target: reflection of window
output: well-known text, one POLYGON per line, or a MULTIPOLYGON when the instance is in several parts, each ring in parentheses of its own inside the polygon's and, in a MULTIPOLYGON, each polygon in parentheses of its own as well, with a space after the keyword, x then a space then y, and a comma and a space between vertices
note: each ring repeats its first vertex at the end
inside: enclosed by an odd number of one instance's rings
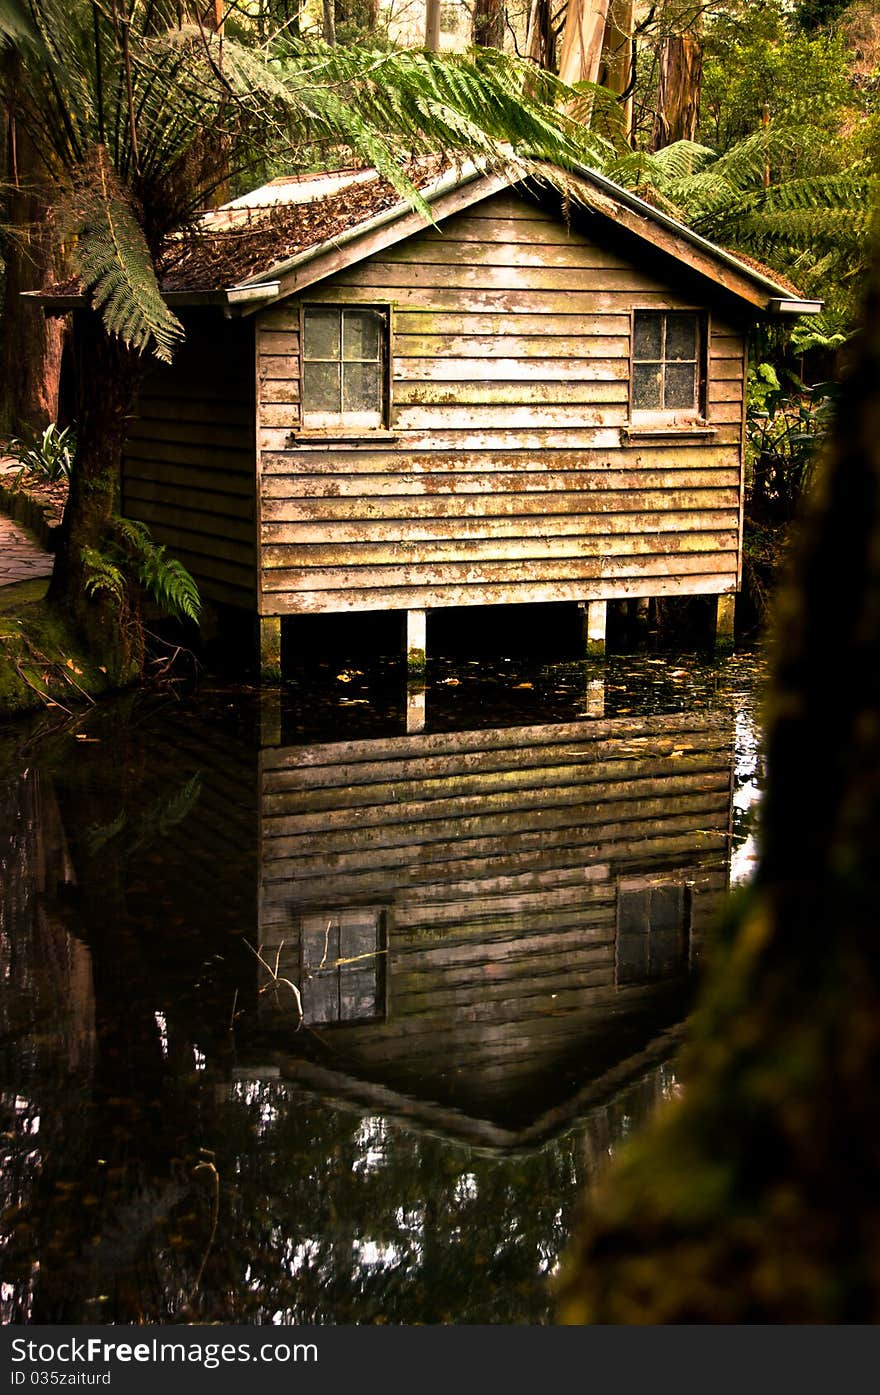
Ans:
POLYGON ((671 977, 687 970, 691 913, 691 889, 681 882, 659 875, 620 880, 618 893, 616 982, 621 986, 671 977))
POLYGON ((701 346, 700 317, 692 312, 635 310, 633 320, 632 384, 632 409, 634 414, 641 412, 671 411, 694 413, 700 409, 700 368, 701 346))
POLYGON ((301 991, 305 1024, 326 1024, 374 1019, 383 1015, 383 929, 381 912, 370 908, 307 915, 301 921, 301 991))
POLYGON ((376 428, 383 426, 385 417, 387 344, 387 315, 383 310, 369 307, 341 307, 307 306, 303 312, 303 385, 302 390, 303 426, 310 427, 376 428))

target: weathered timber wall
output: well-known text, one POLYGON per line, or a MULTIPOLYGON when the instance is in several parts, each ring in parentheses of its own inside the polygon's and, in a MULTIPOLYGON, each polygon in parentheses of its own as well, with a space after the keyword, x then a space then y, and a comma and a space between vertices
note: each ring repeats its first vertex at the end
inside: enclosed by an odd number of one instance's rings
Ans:
MULTIPOLYGON (((690 928, 687 958, 693 960, 726 892, 728 882, 732 736, 728 722, 690 714, 647 719, 629 718, 519 729, 263 750, 261 754, 260 933, 264 956, 305 989, 310 966, 301 960, 302 926, 319 927, 355 914, 384 920, 385 1017, 355 1025, 322 1025, 338 1068, 496 1119, 522 1109, 532 1090, 547 1107, 547 1072, 585 1056, 597 1076, 644 1047, 682 986, 683 963, 644 982, 620 981, 619 898, 636 882, 688 886, 690 928)), ((279 1007, 269 993, 260 998, 262 1012, 275 1017, 279 1007)), ((344 976, 353 966, 334 967, 332 953, 323 971, 344 976)))
POLYGON ((256 595, 255 461, 253 334, 251 324, 226 321, 215 311, 186 317, 187 336, 172 365, 152 364, 139 397, 126 446, 123 476, 123 511, 149 525, 156 541, 164 544, 192 571, 205 598, 254 608, 256 595))
POLYGON ((525 198, 502 193, 311 288, 303 299, 336 303, 390 303, 392 308, 392 431, 397 439, 371 444, 294 440, 299 426, 299 305, 295 299, 261 314, 258 323, 261 581, 262 613, 405 608, 644 595, 719 593, 735 589, 739 579, 741 525, 743 334, 736 325, 711 314, 706 414, 715 434, 702 439, 670 436, 626 443, 631 307, 702 308, 699 292, 668 263, 680 289, 584 236, 525 198))

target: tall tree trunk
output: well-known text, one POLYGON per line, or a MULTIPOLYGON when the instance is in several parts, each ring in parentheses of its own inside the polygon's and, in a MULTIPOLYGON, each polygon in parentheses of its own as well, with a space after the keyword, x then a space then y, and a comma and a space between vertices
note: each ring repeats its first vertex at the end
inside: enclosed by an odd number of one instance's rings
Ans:
POLYGON ((557 36, 553 21, 553 0, 532 0, 526 40, 526 56, 537 68, 551 72, 557 72, 557 36))
POLYGON ((601 84, 624 99, 623 125, 628 137, 630 131, 632 108, 631 95, 633 15, 633 0, 569 0, 560 55, 559 76, 568 83, 588 82, 601 84))
POLYGON ((324 41, 330 46, 336 46, 335 7, 335 0, 323 0, 323 33, 324 41))
POLYGON ((667 36, 663 41, 661 52, 656 111, 652 137, 652 148, 656 150, 680 140, 695 141, 699 123, 702 69, 702 41, 695 31, 677 35, 667 36))
POLYGON ((50 599, 73 616, 96 655, 102 655, 111 677, 118 682, 130 681, 139 672, 143 659, 143 637, 140 616, 129 598, 121 604, 105 589, 89 595, 90 553, 105 553, 113 531, 113 518, 118 509, 123 449, 135 395, 144 371, 143 357, 107 334, 97 313, 85 310, 74 314, 73 354, 76 385, 77 450, 50 589, 50 599))
POLYGON ((598 82, 610 0, 569 0, 559 59, 559 75, 566 83, 589 82, 598 82))
POLYGON ((605 30, 598 80, 600 84, 618 95, 621 100, 623 133, 628 140, 632 131, 633 45, 633 0, 611 0, 605 30))
POLYGON ((61 358, 65 328, 63 320, 46 317, 41 308, 22 296, 23 291, 43 289, 58 279, 59 268, 46 215, 49 202, 46 172, 29 138, 10 109, 5 125, 5 180, 10 190, 3 218, 12 231, 2 240, 5 273, 0 350, 0 426, 16 434, 27 429, 38 431, 57 418, 61 358))
POLYGON ((440 20, 441 0, 426 0, 425 25, 425 48, 431 52, 440 52, 440 20))
POLYGON ((504 38, 505 14, 504 0, 475 0, 473 20, 473 41, 476 46, 502 49, 504 38))

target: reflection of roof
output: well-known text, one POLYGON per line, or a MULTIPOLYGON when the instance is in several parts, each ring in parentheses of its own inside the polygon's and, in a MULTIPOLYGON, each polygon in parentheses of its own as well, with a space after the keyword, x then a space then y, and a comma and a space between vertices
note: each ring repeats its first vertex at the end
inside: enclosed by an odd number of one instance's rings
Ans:
POLYGON ((539 1149, 576 1126, 585 1116, 607 1105, 629 1085, 671 1059, 681 1047, 685 1031, 683 1023, 661 1031, 640 1050, 606 1070, 601 1076, 586 1081, 570 1095, 517 1130, 485 1118, 473 1117, 465 1111, 428 1099, 421 1099, 411 1090, 406 1092, 283 1052, 262 1055, 259 1065, 242 1065, 235 1070, 234 1079, 273 1079, 320 1095, 336 1105, 383 1114, 409 1129, 449 1139, 488 1154, 525 1154, 539 1149))

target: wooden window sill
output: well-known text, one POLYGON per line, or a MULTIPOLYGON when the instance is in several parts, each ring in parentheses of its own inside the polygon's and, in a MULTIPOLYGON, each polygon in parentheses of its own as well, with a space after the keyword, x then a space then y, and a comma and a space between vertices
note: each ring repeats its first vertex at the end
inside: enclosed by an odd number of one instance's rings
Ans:
POLYGON ((669 422, 631 422, 621 428, 622 441, 664 440, 672 438, 679 439, 705 439, 717 435, 717 427, 704 422, 687 423, 669 422))
POLYGON ((368 446, 375 444, 396 443, 399 439, 398 433, 381 429, 366 429, 359 431, 304 429, 289 433, 287 440, 287 445, 306 444, 356 444, 368 446))

